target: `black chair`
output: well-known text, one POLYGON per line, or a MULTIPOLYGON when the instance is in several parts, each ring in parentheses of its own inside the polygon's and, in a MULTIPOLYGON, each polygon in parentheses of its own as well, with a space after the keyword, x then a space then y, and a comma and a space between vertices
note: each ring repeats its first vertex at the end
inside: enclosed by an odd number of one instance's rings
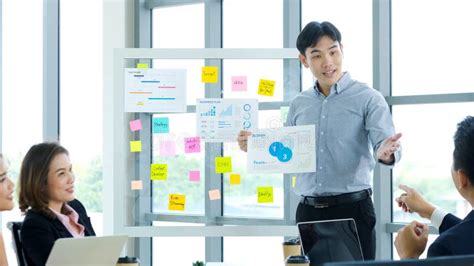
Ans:
POLYGON ((407 259, 395 261, 377 261, 342 262, 324 263, 323 266, 372 266, 370 265, 377 266, 447 266, 445 265, 454 266, 470 266, 474 265, 474 255, 460 255, 458 256, 450 256, 436 257, 425 259, 417 260, 411 259, 407 259))
POLYGON ((20 233, 22 225, 22 222, 8 222, 7 224, 7 228, 11 230, 14 243, 14 247, 16 254, 18 266, 27 266, 26 259, 24 254, 23 247, 21 242, 20 233))

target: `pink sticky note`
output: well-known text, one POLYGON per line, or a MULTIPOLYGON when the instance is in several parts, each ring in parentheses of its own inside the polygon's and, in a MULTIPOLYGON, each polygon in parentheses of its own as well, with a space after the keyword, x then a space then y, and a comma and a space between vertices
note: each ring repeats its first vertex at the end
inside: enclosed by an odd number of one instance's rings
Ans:
POLYGON ((219 189, 214 189, 216 190, 210 190, 209 192, 209 196, 210 200, 217 200, 221 199, 220 189, 219 191, 219 189))
POLYGON ((233 76, 231 77, 232 87, 232 91, 247 91, 247 77, 245 76, 233 76))
POLYGON ((137 131, 142 129, 142 127, 141 120, 139 119, 135 120, 129 122, 131 131, 137 131))
POLYGON ((185 153, 196 153, 200 152, 200 137, 191 137, 189 138, 184 138, 185 148, 185 153))
POLYGON ((174 141, 160 141, 159 146, 160 152, 160 156, 166 157, 167 156, 176 156, 175 143, 174 141))
POLYGON ((139 190, 143 189, 143 184, 141 180, 135 180, 131 181, 131 189, 134 190, 139 190))
POLYGON ((200 171, 189 171, 189 181, 196 181, 196 182, 200 181, 200 171))

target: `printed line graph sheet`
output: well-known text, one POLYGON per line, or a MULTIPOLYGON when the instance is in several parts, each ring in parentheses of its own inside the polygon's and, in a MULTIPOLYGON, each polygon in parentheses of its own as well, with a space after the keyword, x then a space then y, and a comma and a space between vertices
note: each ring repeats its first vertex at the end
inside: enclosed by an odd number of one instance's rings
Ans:
POLYGON ((151 113, 170 112, 186 112, 186 70, 182 69, 146 69, 126 68, 124 77, 125 79, 125 112, 147 112, 151 113))
POLYGON ((247 171, 250 173, 307 173, 316 171, 315 132, 315 125, 302 126, 286 127, 271 129, 264 129, 254 130, 248 140, 247 171))

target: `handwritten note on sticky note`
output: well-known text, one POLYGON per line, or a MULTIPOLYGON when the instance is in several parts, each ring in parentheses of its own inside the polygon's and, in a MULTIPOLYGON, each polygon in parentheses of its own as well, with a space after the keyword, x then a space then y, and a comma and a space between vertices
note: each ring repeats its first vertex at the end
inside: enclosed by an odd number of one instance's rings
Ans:
POLYGON ((240 183, 240 174, 230 174, 230 184, 233 185, 239 185, 240 183))
POLYGON ((189 181, 197 182, 200 181, 200 171, 196 171, 196 170, 194 171, 189 171, 189 181))
POLYGON ((131 190, 142 190, 143 188, 143 184, 141 180, 134 180, 132 181, 131 182, 131 190))
POLYGON ((153 180, 166 180, 167 178, 168 173, 167 164, 151 164, 150 171, 150 179, 153 180))
POLYGON ((232 164, 231 157, 216 157, 215 160, 215 165, 216 173, 225 173, 232 172, 232 164))
POLYGON ((231 79, 231 87, 232 91, 247 91, 247 77, 245 76, 232 76, 231 79))
POLYGON ((148 69, 149 67, 149 65, 145 63, 137 63, 136 68, 141 69, 148 69))
POLYGON ((133 152, 141 152, 142 150, 142 145, 141 141, 130 141, 130 151, 133 152))
POLYGON ((200 137, 191 137, 189 138, 184 138, 185 149, 185 153, 196 153, 200 152, 200 137))
POLYGON ((258 203, 273 203, 273 187, 257 187, 257 198, 258 203))
POLYGON ((152 132, 158 134, 169 133, 169 118, 167 117, 161 117, 157 118, 153 118, 152 123, 152 132))
POLYGON ((218 67, 214 66, 204 66, 206 67, 202 67, 202 82, 207 83, 217 83, 218 79, 218 67))
POLYGON ((296 176, 292 176, 292 187, 294 188, 296 184, 296 176))
POLYGON ((218 189, 214 189, 216 190, 211 190, 207 193, 209 193, 209 196, 210 200, 217 200, 221 199, 221 197, 220 190, 218 189))
POLYGON ((260 79, 258 90, 258 94, 266 96, 273 96, 274 94, 275 85, 275 81, 271 80, 268 80, 260 79))
POLYGON ((142 124, 140 119, 135 120, 129 122, 129 123, 131 131, 138 131, 142 129, 142 124))
POLYGON ((169 197, 169 202, 168 209, 171 210, 180 211, 184 211, 185 207, 185 195, 177 194, 170 194, 169 197))
POLYGON ((166 157, 175 156, 176 154, 176 146, 174 141, 161 141, 159 142, 160 156, 166 157))

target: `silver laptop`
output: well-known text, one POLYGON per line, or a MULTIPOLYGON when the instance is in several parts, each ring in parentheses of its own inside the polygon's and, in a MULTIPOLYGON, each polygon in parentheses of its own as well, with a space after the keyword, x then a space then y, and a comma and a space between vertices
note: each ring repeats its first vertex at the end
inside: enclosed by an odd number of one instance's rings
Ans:
POLYGON ((123 247, 128 238, 127 236, 121 235, 119 236, 87 237, 81 238, 63 238, 56 240, 46 263, 46 266, 72 266, 78 265, 101 266, 115 266, 120 255, 123 247))
POLYGON ((324 220, 298 223, 297 224, 304 254, 308 256, 312 265, 328 262, 347 261, 353 261, 364 260, 356 225, 354 219, 338 219, 336 220, 324 220))

